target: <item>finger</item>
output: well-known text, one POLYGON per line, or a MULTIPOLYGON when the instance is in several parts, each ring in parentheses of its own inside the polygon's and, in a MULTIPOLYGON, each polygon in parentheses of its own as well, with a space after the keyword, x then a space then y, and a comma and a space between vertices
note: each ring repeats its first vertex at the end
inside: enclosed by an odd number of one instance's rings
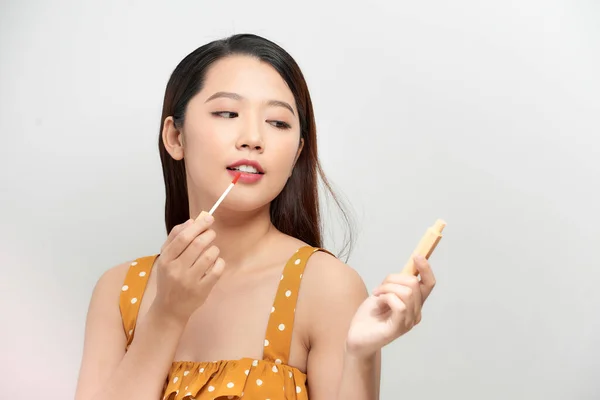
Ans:
POLYGON ((197 256, 196 255, 196 259, 191 266, 190 271, 195 278, 193 279, 201 279, 210 268, 212 267, 219 257, 220 252, 219 248, 213 245, 211 246, 205 251, 197 256))
POLYGON ((184 229, 188 227, 193 223, 193 219, 188 219, 187 221, 172 228, 166 240, 163 244, 161 248, 161 254, 162 254, 169 243, 171 243, 174 238, 184 229))
POLYGON ((413 275, 409 275, 404 273, 396 273, 388 276, 384 281, 384 283, 396 284, 410 287, 413 291, 414 300, 413 305, 414 309, 414 313, 418 316, 420 315, 423 302, 421 285, 418 277, 413 275))
POLYGON ((421 290, 419 278, 417 276, 409 275, 402 273, 398 273, 396 274, 392 274, 387 277, 383 282, 383 284, 390 283, 408 286, 415 291, 419 291, 421 290))
POLYGON ((200 282, 200 284, 205 286, 206 289, 210 290, 215 284, 219 279, 221 277, 225 267, 225 262, 222 258, 218 258, 212 266, 212 267, 207 270, 200 282))
POLYGON ((208 229, 215 219, 209 215, 209 216, 195 220, 188 226, 182 229, 166 247, 163 254, 164 258, 163 259, 168 262, 174 260, 179 257, 192 241, 199 235, 208 229))
POLYGON ((412 310, 416 320, 420 320, 421 311, 423 302, 421 291, 418 281, 411 281, 409 285, 404 285, 392 283, 386 283, 375 290, 374 294, 387 293, 395 293, 406 305, 408 309, 412 310))
MULTIPOLYGON (((215 230, 209 229, 200 234, 194 239, 177 259, 178 263, 186 268, 192 268, 203 256, 207 249, 209 249, 216 237, 215 230)), ((218 255, 218 251, 216 255, 212 260, 213 264, 218 255)))
POLYGON ((415 259, 415 265, 418 271, 421 278, 420 284, 423 301, 427 299, 436 284, 435 277, 429 263, 425 258, 421 256, 417 256, 415 259))
POLYGON ((418 287, 416 290, 408 286, 401 285, 392 283, 387 283, 380 286, 374 290, 373 295, 380 296, 386 294, 393 294, 397 296, 406 306, 410 310, 414 313, 416 309, 414 304, 417 304, 417 297, 420 291, 418 287))
POLYGON ((388 306, 391 311, 392 315, 391 320, 394 326, 403 325, 405 329, 413 326, 414 322, 414 315, 410 312, 406 312, 410 309, 395 293, 386 293, 378 296, 379 304, 384 304, 388 306))

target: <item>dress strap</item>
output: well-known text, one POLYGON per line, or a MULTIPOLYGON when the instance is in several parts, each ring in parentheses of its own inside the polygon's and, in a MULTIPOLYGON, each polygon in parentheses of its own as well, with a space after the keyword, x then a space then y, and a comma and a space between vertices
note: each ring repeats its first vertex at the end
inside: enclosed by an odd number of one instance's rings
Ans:
POLYGON ((311 255, 319 251, 323 251, 333 255, 328 251, 320 248, 309 246, 304 246, 299 249, 288 261, 285 265, 271 311, 265 337, 263 359, 277 363, 288 364, 295 314, 295 309, 298 297, 303 273, 307 263, 311 255))
POLYGON ((137 259, 131 263, 125 278, 120 295, 119 305, 124 329, 127 339, 126 350, 133 340, 136 323, 139 311, 140 304, 147 285, 148 279, 155 260, 158 255, 154 255, 137 259))

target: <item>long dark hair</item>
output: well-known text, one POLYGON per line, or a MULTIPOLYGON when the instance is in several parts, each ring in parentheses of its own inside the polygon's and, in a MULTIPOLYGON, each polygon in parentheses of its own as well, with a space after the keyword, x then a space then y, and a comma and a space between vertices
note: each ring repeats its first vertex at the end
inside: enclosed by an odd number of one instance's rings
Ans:
MULTIPOLYGON (((260 36, 249 34, 240 34, 211 42, 198 48, 188 55, 177 65, 168 82, 165 93, 161 121, 161 131, 166 117, 172 116, 178 129, 182 127, 188 102, 202 89, 207 70, 215 62, 229 55, 247 55, 255 57, 271 65, 286 82, 294 96, 299 115, 301 137, 304 141, 304 146, 295 166, 292 174, 282 191, 272 202, 270 206, 271 221, 278 230, 316 247, 323 247, 320 206, 318 192, 320 176, 322 185, 331 195, 339 209, 348 227, 343 252, 348 254, 352 246, 353 236, 349 216, 338 197, 334 193, 323 171, 318 158, 316 128, 312 103, 307 85, 301 70, 291 55, 278 45, 260 36)), ((158 143, 166 191, 165 218, 167 232, 190 218, 185 166, 183 160, 174 160, 166 150, 160 132, 158 143)))

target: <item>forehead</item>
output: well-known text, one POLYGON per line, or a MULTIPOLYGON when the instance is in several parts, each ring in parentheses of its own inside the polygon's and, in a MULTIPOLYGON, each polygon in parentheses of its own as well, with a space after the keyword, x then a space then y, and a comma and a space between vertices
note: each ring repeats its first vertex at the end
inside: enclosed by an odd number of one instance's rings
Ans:
POLYGON ((251 101, 261 101, 276 100, 285 101, 295 106, 295 99, 286 82, 271 65, 254 57, 241 55, 235 55, 226 57, 216 62, 208 69, 202 91, 199 94, 206 99, 216 92, 231 92, 236 93, 251 101))

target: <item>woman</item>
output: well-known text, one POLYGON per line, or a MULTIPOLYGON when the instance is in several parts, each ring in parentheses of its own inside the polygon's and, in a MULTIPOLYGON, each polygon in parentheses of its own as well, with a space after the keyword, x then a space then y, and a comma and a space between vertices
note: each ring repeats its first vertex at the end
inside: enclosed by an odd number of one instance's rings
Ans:
POLYGON ((218 398, 271 399, 376 399, 379 395, 380 349, 419 323, 422 304, 434 286, 434 277, 426 259, 415 260, 421 279, 399 274, 390 275, 370 297, 356 272, 322 248, 316 178, 321 171, 317 155, 316 129, 310 96, 301 71, 291 56, 276 44, 255 35, 238 35, 200 47, 181 61, 169 80, 164 100, 159 146, 166 188, 166 224, 169 235, 158 256, 144 257, 111 269, 101 277, 93 293, 87 318, 84 351, 76 399, 213 399, 218 398), (214 216, 195 218, 211 207, 238 171, 242 172, 239 182, 218 208, 214 216))

